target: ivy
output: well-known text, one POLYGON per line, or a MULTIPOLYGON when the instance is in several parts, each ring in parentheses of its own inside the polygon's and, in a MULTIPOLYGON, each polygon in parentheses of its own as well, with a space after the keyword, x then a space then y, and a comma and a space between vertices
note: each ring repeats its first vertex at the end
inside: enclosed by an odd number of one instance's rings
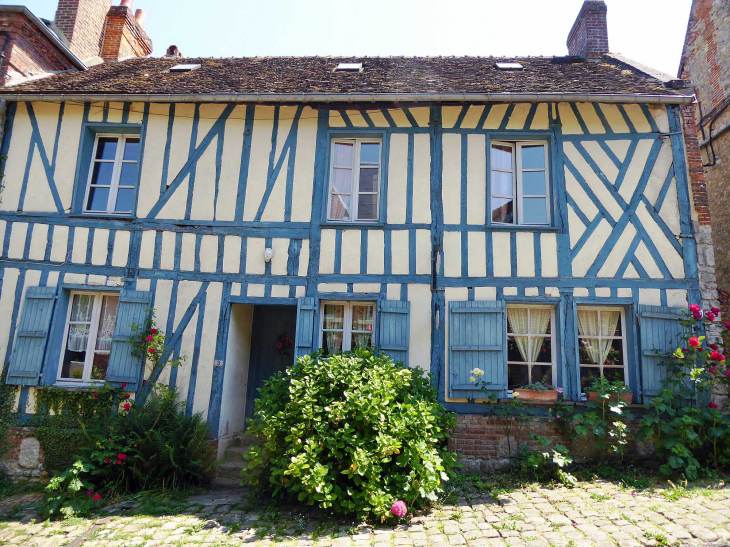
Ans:
POLYGON ((16 386, 6 385, 5 380, 7 369, 7 364, 0 375, 0 456, 4 455, 10 447, 10 444, 7 435, 9 427, 13 426, 17 422, 18 414, 15 409, 15 399, 18 389, 16 386))

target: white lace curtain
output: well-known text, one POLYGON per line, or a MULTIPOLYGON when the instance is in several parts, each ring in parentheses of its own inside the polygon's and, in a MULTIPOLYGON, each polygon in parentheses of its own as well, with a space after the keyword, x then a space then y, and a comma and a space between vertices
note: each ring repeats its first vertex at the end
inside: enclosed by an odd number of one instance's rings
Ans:
POLYGON ((621 315, 619 311, 601 311, 600 316, 600 326, 598 312, 594 310, 578 310, 578 324, 579 334, 585 344, 581 347, 588 353, 592 363, 599 364, 604 363, 609 353, 614 339, 601 339, 600 344, 597 338, 598 335, 605 336, 614 336, 620 320, 621 315), (586 339, 590 337, 597 337, 592 339, 586 339))
POLYGON ((513 338, 523 360, 532 362, 536 361, 539 356, 545 337, 538 335, 547 334, 550 325, 551 311, 548 309, 533 309, 529 310, 529 328, 528 325, 528 308, 508 308, 506 313, 514 334, 522 334, 532 333, 532 347, 528 347, 528 336, 516 336, 513 338))

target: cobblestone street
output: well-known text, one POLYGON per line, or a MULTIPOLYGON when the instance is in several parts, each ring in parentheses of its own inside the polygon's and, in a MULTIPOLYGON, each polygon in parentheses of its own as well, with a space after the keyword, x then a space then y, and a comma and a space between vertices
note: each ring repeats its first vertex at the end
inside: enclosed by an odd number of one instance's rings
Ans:
POLYGON ((730 491, 721 483, 712 489, 702 487, 632 490, 609 482, 580 482, 577 488, 552 488, 532 485, 505 493, 487 492, 472 488, 461 491, 451 503, 414 517, 408 525, 374 526, 317 518, 312 511, 282 510, 251 502, 240 490, 214 490, 150 511, 148 506, 127 502, 108 509, 109 515, 96 518, 49 522, 34 521, 33 505, 0 508, 0 545, 87 546, 227 545, 250 544, 261 546, 278 543, 280 547, 378 547, 395 546, 434 547, 561 546, 730 545, 730 491))

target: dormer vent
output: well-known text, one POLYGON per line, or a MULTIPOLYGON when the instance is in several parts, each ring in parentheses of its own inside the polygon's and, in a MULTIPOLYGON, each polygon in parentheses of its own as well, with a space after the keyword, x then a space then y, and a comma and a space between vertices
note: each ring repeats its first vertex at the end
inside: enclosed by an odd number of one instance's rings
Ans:
POLYGON ((363 68, 362 63, 339 63, 333 72, 362 72, 363 68))
POLYGON ((509 71, 519 71, 524 69, 523 65, 519 63, 515 62, 495 62, 495 67, 500 70, 509 71))
POLYGON ((170 72, 190 72, 198 69, 202 66, 199 64, 179 64, 174 66, 169 69, 170 72))

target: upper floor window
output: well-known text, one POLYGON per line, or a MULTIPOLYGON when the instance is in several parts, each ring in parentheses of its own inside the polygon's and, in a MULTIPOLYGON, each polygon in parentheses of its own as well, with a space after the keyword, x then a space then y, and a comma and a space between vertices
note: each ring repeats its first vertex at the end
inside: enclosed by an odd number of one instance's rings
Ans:
POLYGON ((328 221, 357 222, 373 222, 379 220, 379 202, 381 171, 381 141, 377 139, 356 139, 335 139, 332 143, 328 214, 328 221))
POLYGON ((546 142, 540 141, 510 142, 491 142, 491 201, 492 223, 519 225, 545 225, 550 224, 548 160, 548 147, 546 142))
POLYGON ((138 164, 140 152, 140 135, 110 135, 96 134, 93 152, 83 204, 83 213, 132 214, 138 177, 138 164))
POLYGON ((579 345, 580 380, 582 389, 587 389, 594 380, 602 376, 611 381, 620 380, 627 384, 626 363, 626 346, 624 310, 620 308, 596 307, 578 307, 577 313, 579 345))
POLYGON ((85 382, 105 380, 116 322, 119 295, 111 293, 99 293, 73 292, 70 296, 70 303, 67 315, 64 336, 64 343, 58 375, 59 381, 70 381, 85 382))
POLYGON ((343 351, 347 351, 372 345, 375 322, 375 304, 363 302, 324 302, 322 306, 322 318, 320 340, 324 355, 330 355, 343 351))

